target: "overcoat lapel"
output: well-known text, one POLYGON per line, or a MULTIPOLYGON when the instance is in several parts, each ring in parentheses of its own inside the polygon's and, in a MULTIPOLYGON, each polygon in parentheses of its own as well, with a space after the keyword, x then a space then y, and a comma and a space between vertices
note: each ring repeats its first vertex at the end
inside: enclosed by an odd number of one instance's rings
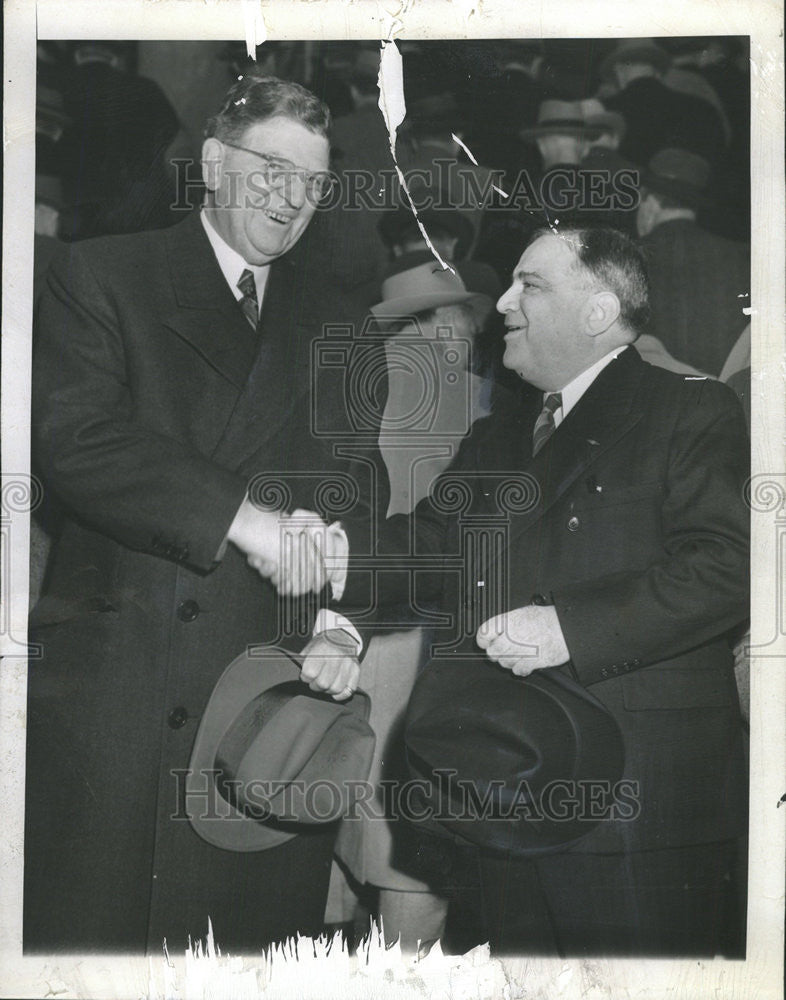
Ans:
POLYGON ((231 291, 220 269, 197 212, 192 212, 187 220, 166 232, 167 254, 172 284, 177 305, 170 314, 161 317, 165 326, 192 346, 204 361, 239 390, 245 385, 256 352, 256 337, 231 291))
POLYGON ((299 426, 307 417, 307 403, 311 385, 311 350, 313 341, 319 333, 316 311, 320 297, 313 289, 308 289, 304 271, 292 254, 271 263, 259 324, 257 351, 247 379, 214 456, 229 467, 240 468, 251 455, 258 456, 279 437, 286 426, 301 435, 308 433, 308 427, 291 428, 294 414, 299 426))

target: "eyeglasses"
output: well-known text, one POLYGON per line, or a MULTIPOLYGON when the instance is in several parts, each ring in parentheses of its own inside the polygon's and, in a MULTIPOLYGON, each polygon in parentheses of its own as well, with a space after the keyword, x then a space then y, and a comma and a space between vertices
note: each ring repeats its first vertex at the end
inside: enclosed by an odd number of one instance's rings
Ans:
POLYGON ((242 151, 254 156, 264 163, 264 181, 273 188, 280 188, 290 183, 296 176, 304 185, 309 199, 315 203, 325 199, 332 189, 334 184, 334 179, 328 171, 310 172, 287 159, 259 152, 250 148, 233 143, 223 141, 223 145, 242 151))

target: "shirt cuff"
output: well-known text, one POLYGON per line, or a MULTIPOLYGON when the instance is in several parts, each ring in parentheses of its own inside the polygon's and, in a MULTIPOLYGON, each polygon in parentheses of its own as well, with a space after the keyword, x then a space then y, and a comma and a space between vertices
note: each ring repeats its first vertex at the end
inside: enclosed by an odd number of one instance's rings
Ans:
POLYGON ((340 601, 345 589, 347 574, 349 550, 349 544, 347 534, 337 521, 328 526, 326 534, 325 565, 331 588, 331 593, 333 600, 340 601))
POLYGON ((313 635, 315 636, 330 629, 341 629, 347 632, 357 643, 357 655, 359 656, 363 649, 363 642, 361 637, 357 630, 347 618, 329 609, 321 608, 317 615, 313 630, 313 635))

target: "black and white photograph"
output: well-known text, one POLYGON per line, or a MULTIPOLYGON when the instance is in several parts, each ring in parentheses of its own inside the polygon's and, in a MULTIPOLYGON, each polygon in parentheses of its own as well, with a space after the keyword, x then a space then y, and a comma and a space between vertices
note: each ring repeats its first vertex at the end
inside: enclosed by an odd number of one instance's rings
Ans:
POLYGON ((77 998, 270 997, 781 996, 783 987, 785 553, 783 43, 777 4, 666 5, 660 13, 564 3, 549 19, 509 4, 359 4, 317 3, 181 3, 10 3, 6 42, 4 245, 0 754, 8 821, 0 871, 0 996, 77 998))

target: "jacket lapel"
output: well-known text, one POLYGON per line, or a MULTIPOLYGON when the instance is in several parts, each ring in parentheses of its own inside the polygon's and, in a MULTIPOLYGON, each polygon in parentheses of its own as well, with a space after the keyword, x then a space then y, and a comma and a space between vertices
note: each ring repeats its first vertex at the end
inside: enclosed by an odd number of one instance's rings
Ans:
MULTIPOLYGON (((634 348, 628 348, 603 370, 536 456, 530 458, 524 470, 538 484, 539 500, 528 512, 511 517, 510 542, 538 522, 550 509, 599 458, 617 445, 642 417, 635 403, 643 363, 634 348)), ((531 427, 527 446, 531 455, 531 427)))
POLYGON ((192 346, 205 362, 240 390, 244 386, 256 353, 256 336, 233 295, 219 267, 200 220, 198 211, 194 211, 184 222, 166 231, 166 241, 171 280, 177 305, 170 314, 161 318, 165 326, 192 346))
POLYGON ((303 268, 297 266, 297 258, 286 255, 271 265, 260 318, 257 350, 243 389, 214 454, 231 467, 239 467, 267 448, 288 426, 292 433, 305 434, 309 428, 301 426, 307 418, 305 402, 310 390, 311 344, 320 331, 314 313, 319 297, 306 291, 303 268))

